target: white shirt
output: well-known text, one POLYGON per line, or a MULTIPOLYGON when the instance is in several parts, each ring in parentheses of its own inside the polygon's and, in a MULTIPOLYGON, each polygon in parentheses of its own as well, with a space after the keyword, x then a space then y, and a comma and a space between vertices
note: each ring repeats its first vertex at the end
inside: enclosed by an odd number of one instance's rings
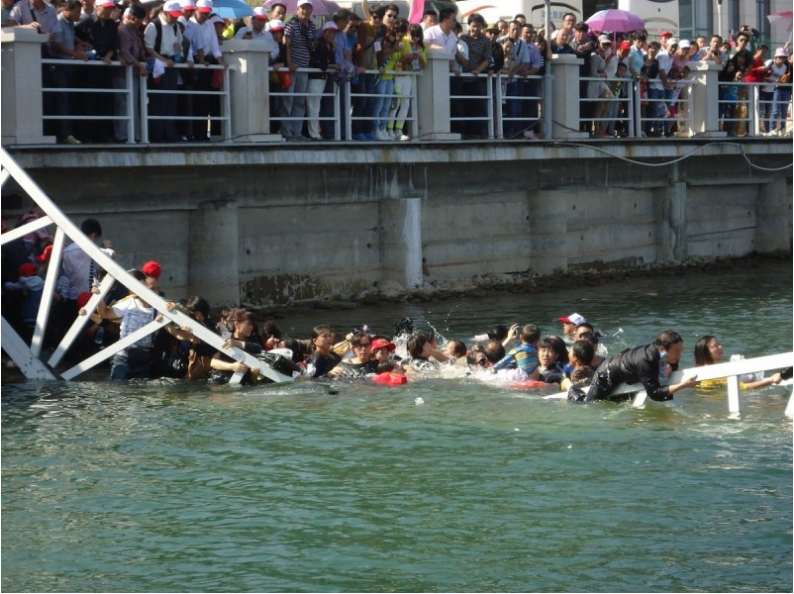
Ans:
POLYGON ((208 19, 202 24, 198 24, 195 16, 190 20, 193 20, 202 32, 205 56, 211 55, 218 60, 222 59, 222 54, 215 29, 214 25, 208 19))
MULTIPOLYGON (((141 301, 136 297, 131 297, 112 304, 112 308, 115 315, 121 318, 120 335, 121 339, 144 327, 155 319, 155 310, 152 306, 146 307, 143 306, 141 301)), ((148 348, 152 346, 153 340, 153 334, 150 334, 130 346, 138 348, 148 348)))
POLYGON ((424 41, 426 45, 440 47, 453 56, 457 54, 457 44, 458 40, 453 30, 447 34, 443 32, 440 25, 435 25, 435 26, 427 28, 424 33, 424 41))
POLYGON ((253 40, 261 41, 265 42, 267 51, 274 57, 279 53, 279 46, 269 31, 263 29, 260 33, 256 33, 251 26, 244 26, 235 35, 235 39, 243 39, 245 35, 250 34, 253 40))

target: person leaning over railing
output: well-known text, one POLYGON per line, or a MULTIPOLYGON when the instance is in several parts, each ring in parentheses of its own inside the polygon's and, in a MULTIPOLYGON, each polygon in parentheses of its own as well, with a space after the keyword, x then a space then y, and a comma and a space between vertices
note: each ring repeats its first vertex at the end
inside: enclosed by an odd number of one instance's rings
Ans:
POLYGON ((482 119, 487 115, 487 86, 490 80, 484 74, 493 74, 489 69, 491 65, 491 42, 484 34, 486 23, 483 17, 476 12, 469 19, 469 32, 460 38, 469 47, 468 58, 461 60, 463 73, 473 75, 462 79, 461 94, 469 98, 461 101, 462 115, 466 120, 462 123, 462 132, 466 137, 475 138, 487 138, 488 134, 487 121, 482 119))
MULTIPOLYGON (((111 63, 115 58, 118 41, 117 7, 113 0, 100 0, 95 7, 96 16, 82 18, 75 27, 75 33, 78 38, 92 48, 93 59, 102 61, 109 67, 99 67, 79 68, 76 73, 75 86, 82 88, 108 90, 113 88, 111 63)), ((86 116, 108 117, 114 114, 113 103, 108 95, 103 93, 82 93, 79 99, 78 114, 86 116)), ((82 120, 74 124, 82 141, 109 142, 113 135, 111 120, 82 120)))
MULTIPOLYGON (((49 35, 55 33, 58 27, 58 13, 52 5, 42 0, 18 0, 13 6, 9 13, 9 21, 13 22, 13 25, 9 25, 3 24, 3 26, 11 26, 36 29, 41 33, 49 35)), ((42 55, 46 55, 45 49, 42 55)))
MULTIPOLYGON (((89 61, 86 50, 87 44, 75 38, 74 24, 80 19, 81 4, 79 0, 67 0, 62 11, 58 16, 58 27, 51 45, 52 56, 66 61, 71 60, 89 61)), ((82 144, 72 134, 73 125, 70 117, 75 115, 74 105, 75 101, 69 92, 58 92, 53 103, 54 114, 58 116, 59 141, 68 144, 82 144)), ((74 66, 57 65, 52 68, 52 86, 61 89, 67 89, 73 86, 75 74, 74 66)))
MULTIPOLYGON (((386 131, 396 140, 405 141, 409 140, 409 136, 405 134, 404 127, 409 109, 415 76, 405 75, 398 75, 395 79, 395 98, 390 112, 386 131)), ((422 71, 427 65, 427 51, 424 45, 422 29, 420 25, 409 25, 408 30, 408 35, 403 38, 400 56, 400 64, 403 71, 416 73, 422 71)))
POLYGON ((144 30, 144 44, 151 60, 153 57, 152 70, 148 83, 151 90, 167 91, 163 93, 152 93, 149 97, 149 115, 167 118, 149 121, 149 141, 154 142, 175 142, 179 139, 174 118, 177 114, 177 98, 174 92, 177 88, 177 73, 174 67, 176 54, 182 51, 183 36, 176 20, 183 14, 179 1, 168 1, 161 10, 154 9, 149 23, 144 30))
MULTIPOLYGON (((129 13, 124 19, 117 32, 119 45, 118 56, 122 64, 133 69, 131 94, 135 106, 133 110, 135 136, 134 141, 140 141, 140 119, 137 115, 140 111, 140 80, 148 75, 148 71, 146 67, 147 55, 139 30, 147 11, 140 5, 133 5, 128 9, 129 13)), ((113 121, 114 127, 114 142, 128 142, 128 126, 125 120, 118 119, 113 121)), ((114 93, 114 111, 117 116, 127 116, 127 109, 128 93, 114 93)), ((113 69, 113 89, 126 89, 126 68, 113 69)))

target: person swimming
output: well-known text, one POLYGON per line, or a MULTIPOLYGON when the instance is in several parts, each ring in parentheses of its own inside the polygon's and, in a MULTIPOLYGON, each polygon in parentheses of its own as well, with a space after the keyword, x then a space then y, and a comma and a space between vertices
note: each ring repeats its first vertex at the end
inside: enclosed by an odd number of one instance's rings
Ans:
MULTIPOLYGON (((724 350, 718 339, 712 335, 705 335, 698 340, 695 346, 694 350, 695 366, 700 367, 720 363, 724 356, 724 350)), ((761 379, 757 378, 756 374, 747 374, 740 377, 740 387, 744 389, 755 389, 778 384, 783 380, 781 373, 777 373, 769 378, 761 379)), ((723 387, 727 385, 727 378, 718 378, 716 379, 703 381, 699 383, 699 387, 707 389, 714 389, 723 387)))

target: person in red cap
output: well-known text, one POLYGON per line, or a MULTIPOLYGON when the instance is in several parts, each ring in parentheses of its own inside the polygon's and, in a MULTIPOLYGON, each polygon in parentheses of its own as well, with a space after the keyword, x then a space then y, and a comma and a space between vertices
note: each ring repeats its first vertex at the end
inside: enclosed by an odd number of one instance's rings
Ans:
MULTIPOLYGON (((3 286, 4 290, 11 293, 18 293, 22 296, 19 320, 22 322, 16 325, 16 329, 25 343, 30 344, 35 326, 44 286, 44 281, 38 274, 38 267, 29 261, 19 267, 19 277, 16 282, 10 281, 5 282, 3 286)), ((15 316, 10 316, 12 320, 15 316)))
POLYGON ((162 266, 156 261, 147 261, 142 267, 141 270, 145 276, 145 284, 153 291, 157 292, 160 296, 164 296, 164 293, 160 292, 159 279, 162 273, 162 266))

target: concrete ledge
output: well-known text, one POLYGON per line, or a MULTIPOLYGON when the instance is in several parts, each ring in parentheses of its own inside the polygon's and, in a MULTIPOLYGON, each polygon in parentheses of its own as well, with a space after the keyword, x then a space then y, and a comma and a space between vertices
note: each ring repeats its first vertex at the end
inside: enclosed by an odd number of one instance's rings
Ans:
POLYGON ((484 143, 475 141, 397 144, 320 142, 305 144, 261 144, 253 142, 241 144, 118 145, 52 146, 44 145, 20 148, 4 147, 25 169, 89 167, 152 167, 210 166, 291 165, 303 164, 322 165, 379 165, 402 164, 482 163, 529 161, 625 159, 655 161, 694 156, 702 157, 740 155, 782 158, 791 164, 791 141, 787 139, 763 139, 753 140, 724 140, 674 139, 662 141, 648 140, 588 142, 563 141, 543 142, 517 142, 511 141, 484 143))

